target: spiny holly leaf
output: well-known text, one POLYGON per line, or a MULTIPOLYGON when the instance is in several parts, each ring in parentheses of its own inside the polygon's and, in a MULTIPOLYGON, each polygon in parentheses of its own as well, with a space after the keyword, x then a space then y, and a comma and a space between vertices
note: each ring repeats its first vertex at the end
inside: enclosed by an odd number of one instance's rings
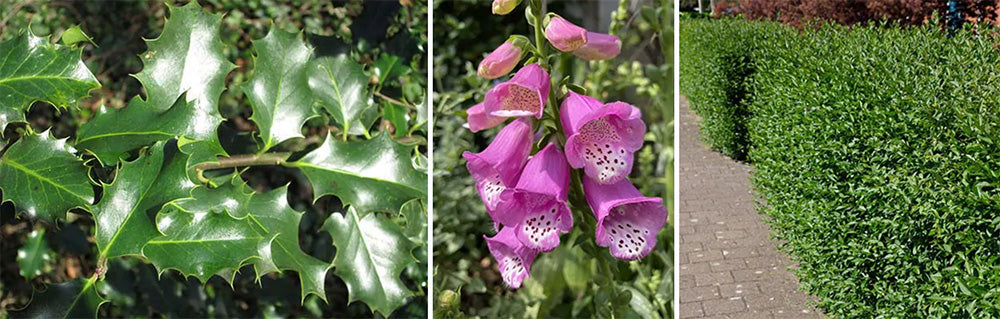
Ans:
POLYGON ((264 193, 255 193, 237 176, 232 181, 217 188, 200 187, 194 190, 192 199, 178 200, 174 204, 189 212, 203 213, 226 212, 238 219, 248 218, 262 228, 261 235, 266 237, 277 236, 269 245, 269 255, 261 254, 261 259, 256 266, 259 276, 275 270, 292 270, 299 273, 302 292, 301 297, 303 301, 308 294, 315 294, 326 302, 326 295, 324 286, 326 273, 332 264, 320 260, 301 251, 298 241, 300 220, 303 213, 292 210, 287 203, 287 188, 283 187, 264 193))
POLYGON ((178 151, 174 143, 159 142, 147 150, 147 154, 132 162, 124 163, 117 171, 115 179, 111 184, 105 185, 104 195, 100 202, 94 206, 92 212, 97 223, 96 240, 100 258, 111 258, 124 255, 140 255, 142 247, 146 242, 160 234, 155 227, 146 212, 169 201, 188 196, 194 185, 185 176, 186 155, 178 151))
POLYGON ((56 284, 50 284, 44 292, 35 293, 30 304, 24 309, 11 313, 12 317, 17 318, 82 318, 89 317, 96 318, 99 307, 106 302, 99 294, 96 288, 96 276, 86 280, 82 279, 56 284))
POLYGON ((156 226, 163 235, 148 241, 142 249, 142 255, 156 266, 160 273, 170 269, 175 269, 186 275, 193 275, 203 282, 213 275, 218 274, 231 283, 236 270, 243 266, 268 255, 269 243, 274 236, 265 237, 259 225, 249 218, 237 219, 224 212, 197 212, 187 211, 175 201, 164 205, 156 218, 156 226))
POLYGON ((157 111, 166 111, 183 93, 187 92, 187 101, 194 102, 193 107, 213 116, 212 120, 217 120, 216 125, 222 120, 217 110, 217 101, 224 88, 226 75, 235 68, 234 64, 227 60, 223 54, 224 45, 221 41, 219 31, 223 14, 213 14, 203 10, 196 0, 182 7, 175 7, 167 4, 170 14, 165 23, 163 31, 158 38, 146 41, 148 50, 140 56, 144 66, 143 70, 135 76, 142 84, 146 92, 146 101, 157 111))
POLYGON ((309 73, 308 83, 312 91, 321 102, 322 106, 333 116, 337 122, 342 124, 345 132, 356 135, 367 134, 367 126, 362 123, 360 119, 362 114, 370 105, 367 89, 368 78, 365 74, 362 66, 352 60, 346 55, 339 55, 335 57, 325 57, 314 60, 309 73))
POLYGON ((427 177, 425 172, 415 169, 411 159, 413 147, 400 144, 391 139, 387 133, 383 132, 369 140, 347 142, 338 140, 332 136, 328 136, 322 145, 299 160, 286 165, 300 168, 311 183, 317 197, 328 194, 336 195, 344 202, 363 214, 374 211, 398 212, 401 205, 409 200, 426 197, 427 177))
POLYGON ((0 159, 0 188, 6 198, 25 211, 31 216, 41 216, 52 219, 65 217, 65 212, 74 207, 88 207, 93 200, 93 191, 87 169, 79 158, 74 155, 75 150, 67 146, 64 139, 56 139, 47 132, 23 137, 8 148, 0 159))
POLYGON ((400 212, 406 220, 406 226, 403 231, 406 236, 418 246, 424 246, 427 242, 427 215, 425 206, 422 199, 413 199, 406 203, 401 207, 400 212))
POLYGON ((24 113, 34 101, 43 101, 61 108, 75 106, 78 99, 88 95, 89 91, 100 87, 99 83, 81 59, 81 49, 74 49, 67 46, 52 44, 45 38, 37 37, 27 32, 17 37, 0 43, 0 132, 8 123, 25 121, 24 113))
POLYGON ((140 56, 144 64, 144 70, 136 75, 147 92, 147 99, 133 98, 124 109, 108 110, 103 107, 95 118, 81 126, 77 134, 77 146, 94 154, 104 165, 116 162, 125 152, 156 142, 178 137, 218 144, 216 130, 222 120, 217 108, 217 102, 225 84, 225 77, 236 66, 223 58, 223 46, 218 32, 222 16, 206 12, 194 1, 183 7, 169 7, 171 16, 164 25, 164 30, 159 38, 147 41, 149 50, 140 56))
POLYGON ((410 72, 410 68, 404 64, 401 58, 397 56, 383 53, 375 63, 374 66, 375 74, 379 80, 379 84, 384 86, 388 80, 395 78, 410 72))
POLYGON ((378 214, 369 214, 363 217, 358 214, 354 208, 349 208, 346 214, 332 214, 323 225, 323 229, 329 232, 337 249, 334 261, 335 273, 343 279, 348 288, 350 301, 359 300, 364 302, 374 311, 388 316, 397 308, 404 304, 406 298, 412 295, 400 279, 400 273, 406 266, 415 262, 410 251, 414 245, 402 233, 397 225, 381 218, 378 214))
POLYGON ((254 51, 253 62, 254 68, 252 76, 243 88, 250 102, 253 112, 251 118, 258 126, 260 137, 264 144, 261 149, 265 150, 289 138, 302 137, 301 126, 313 115, 312 108, 315 102, 315 98, 309 88, 307 75, 309 62, 313 52, 302 39, 301 33, 288 33, 273 26, 269 33, 262 39, 251 41, 254 51))
POLYGON ((101 107, 96 117, 78 128, 76 146, 95 155, 101 163, 108 165, 116 162, 130 151, 159 141, 163 141, 176 137, 184 137, 189 140, 199 140, 218 144, 216 130, 219 122, 211 114, 193 107, 194 102, 187 102, 182 95, 170 109, 162 113, 155 112, 152 105, 138 98, 133 98, 126 107, 119 109, 108 109, 101 107))
POLYGON ((45 229, 37 229, 29 233, 25 241, 25 246, 18 250, 16 259, 20 267, 20 274, 29 280, 40 275, 45 264, 51 259, 50 255, 51 251, 45 241, 45 229))

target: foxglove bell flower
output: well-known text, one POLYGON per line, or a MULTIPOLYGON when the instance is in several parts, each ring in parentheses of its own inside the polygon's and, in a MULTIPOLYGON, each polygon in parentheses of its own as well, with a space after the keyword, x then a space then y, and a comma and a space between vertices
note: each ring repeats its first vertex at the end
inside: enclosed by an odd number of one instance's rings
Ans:
POLYGON ((585 45, 588 41, 588 32, 584 29, 555 14, 550 14, 548 23, 545 27, 544 33, 549 42, 557 49, 564 52, 572 52, 585 45))
POLYGON ((645 197, 626 179, 613 184, 600 184, 589 178, 583 178, 583 184, 585 196, 597 220, 596 237, 596 243, 602 247, 609 247, 612 256, 619 259, 628 261, 640 259, 648 255, 656 244, 656 235, 666 222, 667 212, 660 198, 645 197))
POLYGON ((503 123, 507 119, 503 117, 495 117, 486 113, 485 107, 484 103, 480 103, 466 110, 467 116, 467 128, 474 132, 476 132, 494 127, 503 123))
POLYGON ((624 102, 615 102, 602 105, 599 100, 570 91, 568 97, 563 101, 560 111, 560 117, 566 137, 566 158, 572 168, 584 168, 584 174, 601 184, 611 184, 625 179, 631 171, 633 163, 633 152, 641 148, 646 128, 638 108, 624 102))
POLYGON ((533 63, 523 67, 508 81, 497 85, 487 92, 484 102, 487 114, 498 117, 510 117, 533 116, 540 119, 542 115, 542 111, 548 96, 551 84, 549 74, 536 63, 533 63))
POLYGON ((504 227, 492 238, 484 236, 489 250, 498 264, 498 268, 505 283, 512 288, 516 289, 520 288, 524 279, 530 275, 530 266, 537 255, 538 251, 525 247, 516 237, 514 228, 508 227, 504 227))
POLYGON ((532 141, 531 125, 528 123, 528 119, 519 119, 502 128, 488 147, 480 153, 463 152, 463 156, 467 161, 467 169, 476 181, 476 188, 488 212, 494 221, 494 227, 498 222, 497 209, 501 193, 511 186, 515 185, 531 151, 532 141))
POLYGON ((621 44, 620 40, 617 36, 606 34, 592 32, 588 32, 586 44, 571 53, 584 60, 595 61, 612 59, 620 54, 621 44))
POLYGON ((511 36, 511 37, 488 55, 478 66, 478 75, 487 79, 494 79, 505 75, 509 73, 515 68, 522 58, 524 54, 524 48, 528 43, 528 39, 522 36, 511 36))
POLYGON ((563 154, 556 144, 550 144, 530 158, 523 169, 515 187, 504 191, 497 207, 499 220, 503 225, 514 229, 519 240, 529 248, 547 252, 553 250, 559 243, 559 235, 570 231, 573 223, 572 215, 567 203, 570 175, 570 171, 563 154))
POLYGON ((521 0, 494 0, 492 4, 492 13, 498 15, 505 15, 509 13, 518 6, 521 2, 521 0))

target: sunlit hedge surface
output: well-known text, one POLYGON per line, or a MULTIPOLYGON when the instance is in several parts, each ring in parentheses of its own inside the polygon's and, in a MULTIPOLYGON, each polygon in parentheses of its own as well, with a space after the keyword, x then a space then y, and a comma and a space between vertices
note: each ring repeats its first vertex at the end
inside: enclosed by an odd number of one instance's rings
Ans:
POLYGON ((807 291, 819 297, 819 307, 834 317, 979 318, 1000 317, 1000 122, 1000 57, 990 28, 947 36, 935 28, 898 28, 887 26, 856 28, 826 26, 802 31, 771 23, 730 20, 685 20, 681 21, 681 88, 703 119, 703 129, 713 147, 735 157, 744 149, 756 169, 753 179, 764 202, 760 210, 770 217, 773 231, 800 266, 796 273, 807 291))

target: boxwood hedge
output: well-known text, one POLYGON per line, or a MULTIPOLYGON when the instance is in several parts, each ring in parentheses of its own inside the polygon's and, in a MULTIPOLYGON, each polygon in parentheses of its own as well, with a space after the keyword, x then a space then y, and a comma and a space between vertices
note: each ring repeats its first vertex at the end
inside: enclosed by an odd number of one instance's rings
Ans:
POLYGON ((681 88, 704 119, 703 130, 713 146, 732 156, 743 148, 756 169, 752 179, 761 197, 760 211, 768 216, 775 236, 786 243, 781 246, 800 264, 796 272, 805 290, 818 297, 819 307, 832 317, 885 318, 1000 318, 1000 54, 989 32, 962 32, 950 38, 931 27, 848 27, 828 25, 813 29, 798 30, 768 22, 687 19, 681 21, 681 88))

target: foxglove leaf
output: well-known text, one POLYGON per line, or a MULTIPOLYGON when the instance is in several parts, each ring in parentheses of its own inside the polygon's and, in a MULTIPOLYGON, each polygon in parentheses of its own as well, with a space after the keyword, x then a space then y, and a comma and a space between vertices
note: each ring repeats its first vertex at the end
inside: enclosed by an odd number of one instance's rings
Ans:
POLYGON ((217 108, 217 101, 225 85, 225 77, 235 66, 223 57, 223 46, 218 32, 222 16, 205 12, 195 1, 183 7, 168 7, 171 15, 164 25, 164 30, 157 39, 147 41, 148 50, 140 56, 144 64, 144 70, 134 76, 139 79, 147 93, 147 99, 133 98, 124 109, 110 110, 102 108, 94 119, 80 127, 77 136, 77 147, 91 152, 104 164, 113 163, 126 152, 155 142, 177 137, 218 143, 216 130, 222 120, 217 108))
POLYGON ((362 66, 345 55, 340 55, 334 58, 326 57, 315 60, 309 72, 308 86, 320 101, 322 106, 335 118, 337 122, 342 124, 345 132, 356 135, 367 134, 367 126, 362 123, 360 119, 362 114, 370 105, 367 83, 369 78, 365 74, 362 66))
POLYGON ((292 210, 287 203, 287 188, 283 187, 264 193, 255 193, 236 176, 232 181, 217 188, 198 187, 193 193, 193 198, 178 200, 172 204, 189 212, 209 214, 225 212, 238 219, 250 218, 262 228, 261 235, 269 238, 275 236, 266 250, 270 254, 260 254, 261 259, 255 264, 259 276, 275 270, 292 270, 299 273, 303 301, 308 294, 315 294, 325 301, 326 297, 324 284, 327 270, 331 267, 330 263, 322 261, 303 252, 298 244, 300 219, 303 213, 292 210))
POLYGON ((50 284, 44 292, 35 293, 30 304, 24 309, 11 313, 12 317, 19 318, 87 318, 85 317, 96 318, 98 309, 106 300, 101 297, 96 288, 96 276, 86 280, 82 279, 56 284, 50 284))
POLYGON ((20 268, 20 274, 29 280, 42 274, 43 267, 51 258, 50 256, 51 252, 45 240, 45 229, 43 228, 30 232, 25 240, 25 246, 18 250, 16 259, 20 268))
POLYGON ((253 111, 251 118, 257 125, 263 144, 262 150, 266 150, 285 140, 302 136, 301 129, 306 120, 313 116, 312 109, 315 99, 310 88, 307 73, 312 50, 302 39, 301 33, 289 33, 272 26, 271 31, 262 39, 252 41, 254 52, 253 60, 254 70, 248 82, 244 84, 243 89, 249 100, 253 111))
POLYGON ((92 210, 97 226, 95 238, 101 257, 110 258, 125 255, 140 255, 144 244, 159 234, 146 212, 172 200, 188 196, 194 185, 186 178, 185 171, 187 156, 179 151, 173 144, 160 142, 150 148, 147 154, 132 162, 124 163, 118 170, 113 182, 105 186, 103 198, 92 210))
POLYGON ((74 155, 72 148, 67 146, 64 139, 56 139, 47 132, 23 137, 8 148, 0 159, 0 188, 7 200, 13 201, 16 206, 25 211, 31 216, 40 216, 51 219, 64 218, 67 210, 76 207, 88 207, 93 200, 94 195, 87 169, 79 158, 74 155))
POLYGON ((410 252, 413 245, 402 233, 398 225, 383 219, 377 214, 369 214, 363 217, 353 208, 349 208, 345 214, 332 214, 322 227, 330 233, 337 251, 334 261, 335 272, 347 284, 350 301, 360 300, 365 303, 375 312, 388 316, 397 308, 403 305, 412 292, 408 290, 399 277, 402 270, 409 264, 415 262, 410 252))
POLYGON ((169 269, 176 269, 186 276, 192 275, 204 282, 214 274, 218 274, 231 283, 236 270, 243 266, 268 255, 269 243, 275 237, 266 235, 258 224, 249 218, 237 219, 224 212, 189 211, 175 201, 165 205, 157 215, 156 226, 163 235, 148 241, 142 249, 142 253, 161 273, 169 269))
POLYGON ((100 84, 81 59, 81 50, 62 45, 51 44, 46 38, 37 37, 28 32, 10 40, 0 43, 0 132, 8 123, 25 121, 25 111, 36 101, 43 101, 60 108, 75 107, 77 100, 87 96, 90 90, 99 88, 100 84))
POLYGON ((331 194, 338 197, 346 204, 352 206, 363 215, 368 212, 375 211, 397 212, 404 203, 413 199, 426 197, 427 177, 426 173, 414 168, 411 158, 413 147, 400 144, 391 139, 387 133, 383 132, 369 140, 344 142, 329 135, 321 146, 298 161, 286 164, 290 166, 300 168, 311 183, 317 196, 331 194))

